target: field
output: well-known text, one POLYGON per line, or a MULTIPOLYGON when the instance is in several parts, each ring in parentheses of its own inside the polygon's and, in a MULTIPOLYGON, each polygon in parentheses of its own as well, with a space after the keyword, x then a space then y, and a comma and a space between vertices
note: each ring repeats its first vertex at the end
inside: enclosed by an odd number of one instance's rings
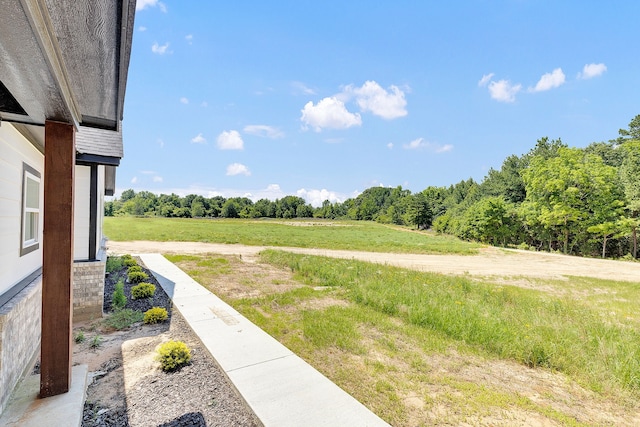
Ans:
MULTIPOLYGON (((640 323, 640 285, 636 282, 598 279, 590 277, 529 275, 481 276, 465 272, 463 260, 457 270, 450 264, 451 274, 428 273, 366 262, 268 250, 256 257, 213 254, 171 254, 168 258, 334 381, 392 425, 640 425, 640 323)), ((621 270, 635 270, 637 264, 609 261, 621 270)), ((494 263, 519 257, 495 251, 494 263)), ((563 263, 594 261, 568 257, 560 257, 563 263)), ((466 260, 477 256, 465 255, 458 258, 466 260)), ((174 244, 177 253, 181 244, 174 244)))
POLYGON ((475 254, 480 245, 464 242, 456 238, 423 232, 409 232, 410 229, 387 226, 371 222, 357 221, 293 220, 289 221, 267 220, 141 218, 128 217, 106 217, 104 221, 104 233, 111 239, 117 241, 129 241, 140 240, 201 242, 266 246, 336 249, 402 253, 440 253, 475 254))

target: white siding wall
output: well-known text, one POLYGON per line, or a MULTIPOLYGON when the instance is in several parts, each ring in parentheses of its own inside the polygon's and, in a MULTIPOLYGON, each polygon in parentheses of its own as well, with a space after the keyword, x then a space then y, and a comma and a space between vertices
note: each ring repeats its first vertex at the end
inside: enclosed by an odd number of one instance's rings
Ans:
POLYGON ((75 173, 74 228, 74 260, 87 260, 89 255, 89 230, 90 208, 89 204, 90 200, 90 177, 91 175, 89 166, 76 166, 75 173))
POLYGON ((96 254, 98 254, 100 250, 100 247, 103 236, 104 207, 105 178, 105 166, 101 165, 98 168, 98 194, 97 192, 98 200, 97 221, 96 254))
POLYGON ((44 203, 43 197, 44 161, 44 156, 9 123, 3 122, 0 127, 0 294, 3 293, 42 265, 42 240, 43 218, 42 210, 39 216, 39 249, 20 257, 20 244, 23 162, 36 169, 41 174, 40 195, 40 208, 43 209, 44 203))

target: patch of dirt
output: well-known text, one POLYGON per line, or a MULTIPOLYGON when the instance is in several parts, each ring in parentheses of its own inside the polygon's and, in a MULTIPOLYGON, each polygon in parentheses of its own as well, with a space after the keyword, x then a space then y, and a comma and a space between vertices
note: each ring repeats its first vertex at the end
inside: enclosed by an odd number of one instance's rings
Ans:
POLYGON ((478 255, 435 255, 388 253, 284 247, 273 247, 217 244, 196 242, 152 242, 148 241, 116 242, 110 241, 108 245, 111 251, 118 253, 171 253, 194 254, 213 253, 239 256, 244 260, 255 261, 258 253, 267 248, 297 253, 359 260, 396 266, 421 271, 427 271, 445 274, 459 275, 488 276, 512 278, 530 277, 549 279, 566 279, 567 276, 588 277, 611 280, 638 282, 640 277, 640 263, 602 259, 595 259, 547 253, 486 247, 481 249, 478 255))
MULTIPOLYGON (((112 331, 101 322, 74 324, 74 334, 82 331, 85 336, 84 342, 74 344, 73 359, 75 364, 87 364, 92 382, 88 389, 82 425, 86 427, 103 426, 201 426, 260 426, 260 422, 248 408, 233 386, 177 310, 172 313, 168 321, 155 325, 145 325, 138 323, 123 331, 112 331), (155 356, 158 346, 170 340, 184 341, 190 349, 192 357, 191 363, 175 372, 167 373, 161 370, 155 356), (93 349, 91 344, 96 336, 100 337, 100 345, 93 349)), ((149 281, 156 284, 156 296, 145 304, 171 308, 170 299, 151 275, 149 281)), ((127 285, 128 308, 135 306, 145 308, 141 301, 131 300, 127 285)), ((111 291, 104 290, 110 308, 110 296, 113 291, 110 287, 111 291)))

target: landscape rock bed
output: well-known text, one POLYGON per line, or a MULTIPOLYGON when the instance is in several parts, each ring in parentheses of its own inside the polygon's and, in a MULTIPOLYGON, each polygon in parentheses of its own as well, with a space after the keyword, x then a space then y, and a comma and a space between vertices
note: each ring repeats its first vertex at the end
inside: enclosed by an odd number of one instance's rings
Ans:
MULTIPOLYGON (((170 315, 168 320, 156 325, 145 325, 138 323, 123 331, 102 331, 100 325, 78 326, 86 335, 86 342, 74 344, 74 363, 88 363, 92 382, 88 388, 82 423, 82 427, 129 426, 195 427, 232 426, 261 426, 260 422, 246 404, 179 312, 171 313, 171 301, 150 272, 142 266, 149 276, 147 282, 156 284, 156 292, 153 298, 137 300, 130 299, 130 287, 136 284, 125 284, 126 308, 145 311, 153 306, 166 307, 170 315), (174 372, 168 373, 162 371, 155 357, 158 346, 170 340, 184 341, 191 350, 191 363, 174 372), (101 333, 102 344, 97 348, 91 348, 88 343, 101 333)), ((111 296, 120 277, 126 277, 126 266, 120 271, 110 274, 105 284, 105 309, 111 309, 111 296)))
POLYGON ((105 312, 112 312, 112 297, 116 283, 121 279, 124 283, 124 291, 127 298, 127 303, 125 307, 131 309, 144 312, 153 307, 164 307, 170 314, 171 301, 151 272, 143 265, 139 259, 135 259, 149 277, 145 282, 151 283, 156 286, 156 291, 153 297, 148 298, 134 299, 131 296, 131 288, 139 283, 129 283, 127 280, 127 267, 123 267, 119 270, 110 273, 105 277, 104 300, 103 308, 105 312))

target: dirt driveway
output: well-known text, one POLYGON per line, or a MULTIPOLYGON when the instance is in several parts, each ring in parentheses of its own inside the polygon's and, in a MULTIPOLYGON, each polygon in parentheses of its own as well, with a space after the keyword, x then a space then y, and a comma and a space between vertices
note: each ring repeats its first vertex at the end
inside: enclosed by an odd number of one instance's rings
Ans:
MULTIPOLYGON (((391 265, 422 271, 428 271, 447 274, 467 274, 486 277, 516 277, 523 276, 530 277, 560 279, 569 276, 580 276, 623 281, 640 282, 640 263, 586 258, 536 252, 500 249, 490 247, 481 249, 479 255, 429 255, 368 252, 284 247, 271 247, 270 248, 297 253, 359 260, 391 265)), ((269 247, 259 246, 231 245, 194 242, 163 242, 141 241, 120 242, 108 241, 109 252, 120 253, 216 253, 230 255, 240 255, 242 259, 249 262, 255 259, 258 253, 269 247)))

